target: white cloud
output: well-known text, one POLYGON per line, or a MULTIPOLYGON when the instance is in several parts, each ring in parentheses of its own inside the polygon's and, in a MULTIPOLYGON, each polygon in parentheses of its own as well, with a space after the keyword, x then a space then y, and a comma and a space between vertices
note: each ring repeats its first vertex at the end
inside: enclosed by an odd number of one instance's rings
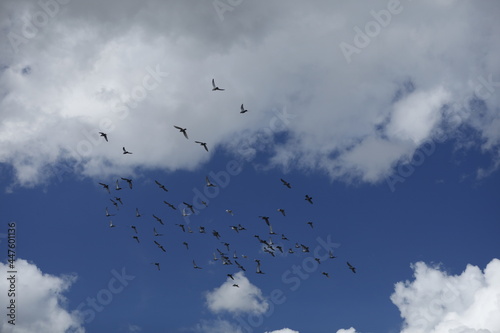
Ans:
MULTIPOLYGON (((62 293, 68 290, 72 283, 75 281, 76 277, 71 275, 64 275, 59 277, 42 273, 37 266, 22 259, 17 259, 16 263, 17 279, 15 282, 16 296, 15 294, 16 314, 15 327, 7 322, 9 318, 3 314, 0 323, 0 331, 7 333, 30 333, 34 332, 41 333, 81 333, 85 332, 80 320, 75 311, 70 313, 66 307, 66 300, 62 293)), ((0 280, 0 290, 4 291, 9 290, 10 284, 6 277, 0 280)), ((0 304, 7 304, 11 301, 6 292, 0 293, 0 304)), ((7 264, 0 263, 0 272, 3 277, 8 276, 7 270, 9 269, 7 264)))
POLYGON ((337 333, 356 333, 356 330, 355 329, 351 327, 352 328, 346 329, 341 329, 336 332, 337 333))
POLYGON ((391 299, 398 308, 404 321, 402 333, 495 333, 500 332, 500 286, 500 260, 494 258, 487 266, 483 272, 476 266, 468 265, 460 275, 449 275, 438 268, 430 267, 420 261, 413 266, 415 281, 398 282, 395 287, 395 292, 391 295, 391 299))
POLYGON ((297 331, 287 328, 283 328, 283 329, 267 332, 265 333, 299 333, 299 331, 297 331))
MULTIPOLYGON (((347 63, 339 47, 342 42, 353 43, 356 33, 353 27, 363 28, 374 19, 372 13, 387 9, 387 0, 362 3, 321 1, 313 5, 297 0, 291 0, 287 6, 263 1, 245 2, 225 13, 223 22, 210 1, 194 6, 188 2, 150 0, 140 3, 130 0, 72 2, 59 6, 56 14, 34 34, 15 47, 8 38, 14 33, 22 37, 28 21, 43 11, 39 4, 26 0, 0 2, 0 20, 3 33, 0 37, 0 162, 13 166, 18 184, 28 186, 40 183, 68 168, 79 174, 96 177, 119 173, 124 174, 152 168, 193 170, 212 156, 174 130, 173 124, 187 126, 191 139, 207 141, 211 151, 247 143, 253 145, 242 155, 253 159, 257 150, 266 149, 272 156, 270 165, 326 171, 334 179, 359 179, 370 182, 381 181, 398 161, 407 159, 421 143, 432 138, 447 118, 475 127, 482 137, 484 152, 495 152, 500 142, 497 130, 499 114, 500 36, 492 32, 500 29, 495 1, 470 2, 401 1, 402 10, 347 63), (272 136, 264 140, 255 140, 259 133, 273 134, 278 129, 288 131, 287 142, 275 143, 272 136), (273 110, 286 109, 295 116, 284 123, 273 110), (485 103, 481 112, 468 104, 474 95, 485 103), (225 92, 212 92, 210 82, 213 77, 225 92), (98 136, 99 131, 110 132, 110 143, 105 143, 98 136), (165 74, 152 79, 150 71, 157 67, 165 74), (246 115, 238 114, 241 102, 250 110, 246 115), (121 154, 122 145, 135 154, 127 156, 121 154), (447 105, 446 116, 440 107, 447 105), (413 89, 404 89, 410 81, 413 89)), ((492 154, 491 173, 499 166, 500 153, 492 154)), ((447 128, 449 137, 454 135, 455 126, 447 128)))
POLYGON ((265 300, 260 289, 254 285, 245 277, 243 272, 239 272, 233 275, 234 280, 228 277, 226 281, 219 287, 211 291, 206 293, 206 300, 208 308, 214 313, 227 312, 234 314, 248 313, 255 314, 261 314, 268 310, 269 305, 265 300), (239 287, 232 286, 236 283, 239 287))

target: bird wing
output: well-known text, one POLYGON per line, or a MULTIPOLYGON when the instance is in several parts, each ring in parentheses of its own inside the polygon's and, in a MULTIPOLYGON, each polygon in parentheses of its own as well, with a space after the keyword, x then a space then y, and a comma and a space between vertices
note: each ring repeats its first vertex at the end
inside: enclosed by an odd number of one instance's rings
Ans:
POLYGON ((215 89, 216 87, 214 80, 213 78, 212 81, 212 85, 215 89))

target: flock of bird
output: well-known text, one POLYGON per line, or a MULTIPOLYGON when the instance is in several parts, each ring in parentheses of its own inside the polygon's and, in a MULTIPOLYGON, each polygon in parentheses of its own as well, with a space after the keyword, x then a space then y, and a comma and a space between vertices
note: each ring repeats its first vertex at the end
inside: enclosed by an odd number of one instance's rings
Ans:
MULTIPOLYGON (((253 235, 256 241, 261 256, 266 255, 273 257, 282 255, 293 254, 297 252, 310 253, 309 247, 299 241, 291 242, 282 232, 278 233, 273 229, 270 216, 259 215, 255 218, 263 220, 269 230, 268 236, 253 235)), ((221 245, 213 249, 213 257, 209 260, 213 263, 219 262, 223 265, 230 266, 235 265, 239 270, 246 271, 248 266, 252 261, 248 256, 243 254, 239 255, 229 242, 221 236, 226 232, 213 229, 210 233, 221 245)), ((135 217, 138 221, 129 225, 131 236, 134 242, 141 244, 147 236, 142 229, 147 222, 142 222, 141 219, 148 218, 159 223, 148 227, 152 230, 148 233, 152 238, 152 242, 163 254, 168 252, 161 240, 164 233, 165 221, 156 214, 143 216, 139 208, 135 207, 135 217)), ((209 233, 204 225, 193 226, 183 218, 196 215, 194 204, 183 201, 176 205, 162 199, 163 204, 173 211, 177 211, 179 222, 175 224, 180 232, 187 238, 189 234, 205 234, 209 237, 209 233)), ((106 218, 114 217, 124 204, 121 196, 122 184, 126 184, 130 191, 134 189, 133 179, 123 177, 114 180, 114 189, 109 183, 99 182, 100 186, 110 195, 109 201, 114 207, 112 213, 107 205, 104 209, 106 218)), ((240 224, 233 224, 224 227, 237 234, 248 232, 247 228, 240 224)), ((255 274, 265 274, 261 265, 261 259, 254 258, 255 274)), ((161 192, 169 192, 168 188, 158 180, 153 181, 161 192)), ((180 126, 173 125, 185 138, 189 140, 187 129, 180 126)), ((205 187, 215 187, 219 185, 205 176, 205 187)), ((280 181, 285 188, 292 189, 292 185, 281 177, 280 181)), ((225 89, 219 88, 212 79, 212 91, 224 91, 225 89)), ((208 152, 207 142, 194 141, 208 152)), ((191 261, 193 269, 199 270, 204 269, 193 260, 191 261)), ((310 204, 314 204, 311 196, 306 194, 303 199, 310 204)), ((356 268, 347 261, 347 268, 356 274, 356 268)), ((151 263, 157 270, 161 270, 160 262, 156 261, 151 263)), ((285 208, 276 209, 283 217, 287 216, 285 208)), ((103 132, 98 133, 108 143, 108 134, 103 132)), ((181 244, 189 251, 189 243, 186 239, 181 244)), ((134 154, 123 147, 121 152, 126 155, 134 154)), ((242 103, 240 110, 241 114, 248 112, 242 103)), ((119 227, 109 219, 109 228, 119 227)), ((321 274, 330 279, 330 274, 323 270, 321 274)), ((234 212, 230 209, 225 209, 226 213, 233 216, 234 212)), ((335 259, 333 252, 329 250, 329 259, 335 259)), ((312 221, 305 222, 313 230, 314 226, 312 221)), ((320 265, 322 259, 314 258, 320 265)), ((234 279, 232 274, 228 273, 227 277, 234 279)), ((207 202, 201 201, 202 205, 208 206, 207 202)), ((236 283, 233 287, 239 287, 236 283)))

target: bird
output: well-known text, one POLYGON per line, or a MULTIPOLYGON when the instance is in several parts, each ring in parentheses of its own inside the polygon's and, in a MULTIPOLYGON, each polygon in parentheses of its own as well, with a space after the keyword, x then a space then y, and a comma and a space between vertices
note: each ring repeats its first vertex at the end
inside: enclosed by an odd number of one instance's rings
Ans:
POLYGON ((118 211, 119 209, 119 207, 117 202, 111 199, 110 200, 116 208, 118 211))
POLYGON ((328 278, 330 278, 329 274, 326 272, 322 272, 322 274, 328 278))
POLYGON ((248 112, 248 110, 244 108, 244 106, 245 105, 241 104, 240 111, 241 114, 248 112))
POLYGON ((310 252, 309 249, 310 248, 302 244, 300 245, 302 248, 302 252, 310 252))
POLYGON ((117 179, 116 181, 115 190, 121 190, 122 189, 119 184, 119 180, 117 179))
POLYGON ((310 221, 306 223, 309 225, 310 225, 311 228, 315 228, 313 226, 313 222, 310 221))
POLYGON ((138 237, 139 236, 132 236, 132 238, 134 238, 139 244, 140 242, 140 241, 138 237))
POLYGON ((136 208, 136 217, 141 217, 141 213, 140 215, 138 208, 136 208))
POLYGON ((102 132, 99 132, 100 136, 104 138, 107 143, 108 141, 107 134, 102 132))
POLYGON ((161 218, 160 218, 153 214, 152 216, 161 224, 164 225, 164 224, 161 218))
POLYGON ((329 258, 333 259, 337 257, 335 256, 334 256, 332 251, 330 249, 329 254, 329 258))
POLYGON ((235 260, 235 263, 238 267, 240 269, 243 271, 246 271, 246 269, 235 260))
POLYGON ((192 215, 186 212, 186 208, 183 208, 182 211, 182 216, 185 217, 192 215))
POLYGON ((259 218, 263 219, 269 227, 270 224, 269 219, 269 217, 265 216, 264 216, 259 216, 259 218))
POLYGON ((212 235, 218 239, 220 238, 220 234, 215 230, 213 230, 212 233, 212 235))
POLYGON ((160 265, 157 261, 156 263, 151 263, 155 265, 156 265, 158 270, 160 270, 160 265))
POLYGON ((315 258, 313 259, 319 263, 317 264, 321 264, 321 262, 319 258, 315 258))
POLYGON ((261 270, 260 266, 260 262, 261 261, 257 262, 257 266, 256 271, 257 274, 266 274, 261 270))
POLYGON ((115 225, 114 225, 112 221, 109 221, 109 227, 112 228, 117 226, 115 225))
POLYGON ((202 269, 202 267, 200 267, 196 264, 194 260, 191 262, 193 263, 193 267, 196 269, 202 269))
POLYGON ((284 186, 288 187, 286 188, 291 188, 291 184, 283 179, 280 179, 284 186))
POLYGON ((234 280, 234 278, 232 274, 227 274, 227 276, 233 280, 234 280))
POLYGON ((269 231, 270 229, 269 234, 273 235, 277 235, 276 234, 273 230, 272 225, 269 225, 269 231))
POLYGON ((163 234, 158 233, 155 228, 153 229, 154 235, 155 236, 162 236, 163 234))
POLYGON ((195 143, 197 143, 204 147, 204 148, 207 152, 209 151, 207 145, 207 143, 205 142, 195 141, 195 143))
POLYGON ((182 229, 183 232, 185 232, 185 226, 182 224, 175 224, 178 226, 182 229))
POLYGON ((188 207, 186 208, 189 208, 194 215, 195 213, 195 212, 193 207, 194 206, 185 202, 182 203, 188 207))
POLYGON ((99 185, 103 186, 104 189, 107 190, 108 194, 109 192, 110 194, 109 185, 104 183, 99 183, 99 185))
POLYGON ((176 207, 172 204, 166 201, 163 201, 165 204, 174 210, 176 210, 176 207))
POLYGON ((305 200, 309 202, 311 204, 313 204, 312 200, 312 196, 311 198, 310 196, 306 194, 305 196, 305 200))
POLYGON ((286 216, 285 210, 281 208, 277 209, 278 212, 279 210, 280 214, 281 212, 283 216, 286 216))
POLYGON ((203 226, 199 226, 199 233, 207 233, 205 231, 205 227, 203 226))
POLYGON ((127 151, 125 147, 122 147, 123 153, 124 154, 132 154, 132 152, 127 151))
POLYGON ((189 249, 189 244, 188 243, 184 241, 183 243, 185 246, 188 251, 189 249))
POLYGON ((282 233, 281 239, 284 240, 288 240, 288 238, 283 234, 282 233))
POLYGON ((223 242, 223 244, 227 249, 228 253, 230 250, 230 244, 226 242, 223 242))
POLYGON ((276 247, 282 254, 283 252, 283 248, 281 246, 277 245, 276 247))
POLYGON ((239 285, 238 284, 234 284, 231 286, 239 288, 239 285))
POLYGON ((132 179, 126 178, 121 177, 121 179, 127 182, 129 186, 130 189, 134 188, 133 187, 132 179))
POLYGON ((216 261, 219 259, 217 257, 214 251, 213 256, 213 260, 216 261))
POLYGON ((225 211, 232 216, 234 216, 234 214, 232 210, 228 209, 225 210, 225 211))
POLYGON ((353 266, 348 262, 346 262, 350 270, 354 273, 356 273, 356 268, 353 266))
POLYGON ((156 241, 153 242, 159 247, 157 248, 159 248, 164 252, 166 252, 165 248, 159 243, 156 241))
POLYGON ((207 175, 206 177, 206 186, 209 187, 216 187, 216 185, 211 182, 208 177, 207 175))
POLYGON ((113 216, 116 214, 111 214, 108 212, 108 208, 106 206, 105 211, 106 218, 107 217, 113 216))
POLYGON ((131 228, 135 231, 136 235, 138 232, 136 226, 132 225, 131 228))
POLYGON ((212 84, 213 88, 212 91, 218 91, 216 90, 223 91, 226 89, 222 89, 216 86, 214 79, 212 79, 212 84))
POLYGON ((230 228, 238 233, 239 233, 239 230, 237 226, 230 226, 230 228))
POLYGON ((180 131, 184 135, 186 139, 190 139, 188 137, 187 131, 187 128, 183 128, 175 125, 173 126, 180 131))
POLYGON ((123 204, 123 203, 120 197, 115 197, 116 202, 117 200, 122 206, 123 204))
POLYGON ((247 229, 240 224, 238 224, 238 230, 241 231, 245 230, 247 229))
POLYGON ((162 189, 167 192, 168 192, 168 189, 162 184, 156 180, 155 179, 155 183, 162 189))
POLYGON ((288 253, 292 254, 295 253, 292 248, 289 248, 288 253))

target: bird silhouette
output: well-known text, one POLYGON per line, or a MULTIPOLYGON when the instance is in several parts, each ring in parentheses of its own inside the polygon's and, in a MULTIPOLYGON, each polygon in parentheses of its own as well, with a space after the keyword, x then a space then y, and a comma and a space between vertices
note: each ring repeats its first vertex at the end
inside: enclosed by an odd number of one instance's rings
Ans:
POLYGON ((109 227, 112 228, 117 226, 115 225, 114 225, 112 221, 109 221, 109 227))
POLYGON ((234 280, 234 278, 232 274, 227 274, 227 276, 233 280, 234 280))
POLYGON ((248 110, 244 108, 244 106, 245 105, 241 104, 240 111, 241 114, 248 112, 248 110))
POLYGON ((175 125, 173 126, 180 131, 184 135, 186 139, 190 139, 188 137, 187 131, 187 128, 183 128, 175 125))
POLYGON ((306 223, 313 229, 314 228, 313 224, 314 223, 310 221, 306 223))
POLYGON ((326 272, 322 272, 322 274, 328 278, 330 278, 329 274, 326 272))
POLYGON ((98 183, 102 186, 103 186, 104 189, 107 190, 108 193, 110 193, 109 185, 104 183, 98 183))
POLYGON ((228 209, 225 210, 225 211, 232 216, 234 216, 234 214, 232 210, 228 209))
POLYGON ((202 267, 200 267, 196 264, 194 260, 191 262, 193 263, 193 267, 196 269, 202 269, 202 267))
POLYGON ((311 204, 313 204, 312 200, 312 196, 311 198, 310 196, 306 194, 305 196, 305 200, 309 202, 311 204))
POLYGON ((124 154, 132 154, 132 152, 127 151, 125 147, 122 147, 123 153, 124 154))
POLYGON ((116 214, 110 214, 107 207, 105 209, 105 213, 106 217, 114 216, 116 214))
POLYGON ((349 269, 354 273, 356 273, 356 268, 353 266, 348 262, 345 263, 347 264, 349 269))
POLYGON ((284 186, 288 187, 286 188, 291 188, 291 184, 283 179, 280 179, 284 186))
POLYGON ((167 192, 168 192, 168 189, 162 184, 156 180, 155 181, 155 182, 159 187, 160 188, 167 192))
POLYGON ((285 210, 280 208, 276 210, 279 212, 284 216, 286 216, 285 210))
POLYGON ((153 229, 154 235, 155 236, 162 236, 163 234, 158 233, 155 228, 153 229))
POLYGON ((160 224, 164 225, 164 224, 161 218, 157 217, 156 215, 152 214, 152 215, 160 224))
POLYGON ((156 265, 158 270, 160 270, 160 263, 156 262, 155 263, 151 263, 155 265, 156 265))
POLYGON ((195 141, 195 143, 197 143, 204 147, 204 148, 207 152, 209 151, 207 145, 207 143, 205 142, 195 141))
POLYGON ((246 269, 235 260, 235 265, 236 263, 237 267, 243 271, 246 271, 246 269))
POLYGON ((193 205, 189 204, 185 202, 182 203, 185 205, 186 205, 186 207, 190 209, 193 214, 195 214, 195 213, 193 205))
POLYGON ((234 284, 231 286, 239 288, 239 285, 238 284, 234 284))
POLYGON ((136 217, 141 217, 141 213, 140 215, 138 208, 136 208, 136 217))
POLYGON ((104 138, 106 142, 108 142, 108 138, 106 133, 100 132, 99 131, 100 136, 104 138))
POLYGON ((215 187, 216 185, 211 182, 208 177, 207 175, 206 177, 206 186, 209 187, 215 187))
POLYGON ((164 203, 168 206, 174 210, 176 210, 176 207, 172 204, 166 201, 163 201, 163 203, 164 203))
POLYGON ((138 237, 139 236, 132 236, 132 238, 134 238, 139 244, 140 242, 140 241, 138 237))
POLYGON ((226 89, 222 89, 216 86, 214 79, 212 79, 212 85, 213 87, 212 91, 218 91, 216 90, 220 91, 224 91, 226 89))
POLYGON ((333 259, 337 257, 336 256, 335 257, 333 253, 330 249, 329 254, 329 258, 333 259))
POLYGON ((116 181, 115 190, 121 190, 122 189, 119 184, 119 180, 117 179, 116 181))
POLYGON ((129 186, 130 189, 134 188, 133 187, 133 183, 132 179, 126 178, 121 177, 121 179, 127 182, 129 186))
POLYGON ((132 225, 131 228, 135 231, 136 235, 138 232, 136 226, 132 225))
POLYGON ((183 243, 185 246, 188 251, 189 249, 189 245, 185 240, 183 243))

